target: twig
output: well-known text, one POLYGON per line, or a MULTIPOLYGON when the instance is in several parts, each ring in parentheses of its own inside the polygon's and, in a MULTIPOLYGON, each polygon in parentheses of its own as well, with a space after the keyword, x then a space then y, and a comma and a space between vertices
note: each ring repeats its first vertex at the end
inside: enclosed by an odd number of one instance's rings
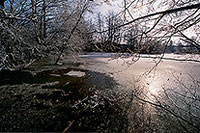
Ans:
POLYGON ((67 132, 68 129, 72 126, 75 121, 76 120, 72 120, 68 126, 67 126, 63 132, 63 133, 67 132))

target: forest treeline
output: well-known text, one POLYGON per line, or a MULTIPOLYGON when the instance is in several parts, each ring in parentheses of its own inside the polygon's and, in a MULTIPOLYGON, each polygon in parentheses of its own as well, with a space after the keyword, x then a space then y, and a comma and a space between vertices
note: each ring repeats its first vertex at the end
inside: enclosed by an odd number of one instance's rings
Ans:
MULTIPOLYGON (((0 69, 21 69, 25 68, 34 62, 35 60, 46 57, 53 57, 56 65, 64 54, 74 55, 83 51, 94 52, 125 52, 147 54, 158 54, 166 52, 181 53, 199 53, 198 35, 190 38, 185 35, 183 31, 195 25, 196 21, 198 21, 198 17, 194 17, 196 12, 188 16, 187 21, 182 19, 177 24, 171 25, 166 23, 166 20, 170 19, 171 15, 165 16, 168 14, 184 10, 194 9, 199 5, 188 6, 147 15, 143 17, 135 17, 129 13, 129 20, 131 16, 132 21, 129 22, 127 14, 128 9, 126 9, 120 13, 110 12, 106 15, 100 14, 102 13, 94 14, 96 7, 102 4, 102 1, 80 0, 71 1, 69 0, 6 0, 5 2, 1 0, 0 15, 0 69), (173 36, 177 36, 182 39, 182 47, 179 42, 178 46, 173 46, 172 40, 173 36)), ((177 15, 172 18, 176 19, 177 15)), ((186 16, 188 14, 183 12, 186 16)))

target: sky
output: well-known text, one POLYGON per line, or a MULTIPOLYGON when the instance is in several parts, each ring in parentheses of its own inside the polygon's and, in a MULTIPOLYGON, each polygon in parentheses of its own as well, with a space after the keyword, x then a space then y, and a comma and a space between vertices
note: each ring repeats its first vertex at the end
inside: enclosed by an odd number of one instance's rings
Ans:
POLYGON ((120 10, 121 5, 122 7, 123 0, 113 0, 109 2, 101 2, 97 8, 96 6, 95 13, 99 13, 100 11, 100 13, 105 15, 108 14, 109 11, 119 12, 120 10))

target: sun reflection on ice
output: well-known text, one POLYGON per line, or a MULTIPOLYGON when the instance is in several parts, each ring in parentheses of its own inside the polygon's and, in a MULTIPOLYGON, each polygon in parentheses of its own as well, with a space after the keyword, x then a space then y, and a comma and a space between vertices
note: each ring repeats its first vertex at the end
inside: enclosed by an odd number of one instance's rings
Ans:
POLYGON ((154 97, 158 96, 160 91, 161 91, 162 82, 160 81, 158 77, 154 77, 152 80, 152 78, 148 78, 147 81, 149 82, 146 83, 147 93, 148 96, 151 97, 153 96, 154 97))
POLYGON ((158 95, 160 89, 158 88, 157 84, 153 83, 148 85, 149 93, 150 94, 155 96, 158 95))

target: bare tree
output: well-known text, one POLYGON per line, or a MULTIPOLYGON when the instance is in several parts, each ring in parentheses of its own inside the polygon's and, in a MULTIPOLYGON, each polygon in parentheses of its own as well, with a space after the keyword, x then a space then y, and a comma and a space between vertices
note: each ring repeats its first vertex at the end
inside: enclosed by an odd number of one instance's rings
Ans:
POLYGON ((1 64, 1 68, 14 69, 22 69, 28 66, 35 60, 42 57, 49 56, 58 56, 56 63, 58 62, 61 56, 68 46, 68 51, 74 52, 81 49, 86 40, 83 36, 89 27, 87 23, 88 23, 83 17, 90 7, 90 1, 86 0, 85 1, 79 0, 73 1, 45 0, 34 0, 28 1, 16 0, 18 1, 9 0, 7 4, 5 5, 5 9, 1 9, 1 37, 1 49, 2 53, 1 64), (12 42, 10 42, 10 38, 13 38, 12 42))

